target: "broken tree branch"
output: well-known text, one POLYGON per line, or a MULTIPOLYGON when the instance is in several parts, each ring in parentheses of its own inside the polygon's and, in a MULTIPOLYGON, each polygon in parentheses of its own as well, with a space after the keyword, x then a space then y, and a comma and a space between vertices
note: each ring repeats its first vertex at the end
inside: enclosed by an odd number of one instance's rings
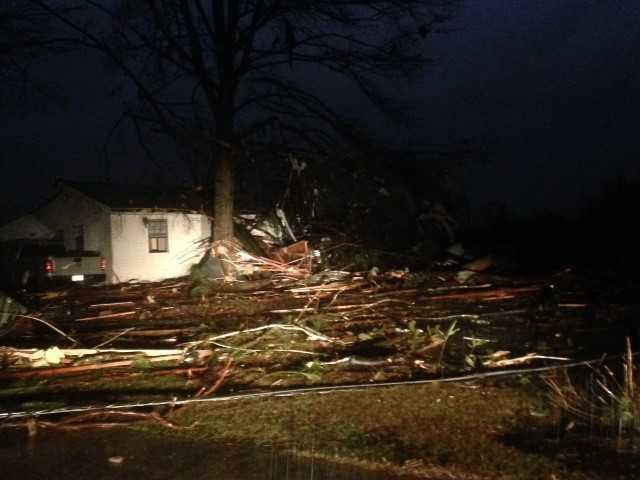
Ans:
POLYGON ((29 315, 20 314, 16 314, 15 316, 32 320, 43 324, 55 331, 69 340, 75 345, 79 342, 61 330, 56 327, 52 324, 40 318, 29 315))

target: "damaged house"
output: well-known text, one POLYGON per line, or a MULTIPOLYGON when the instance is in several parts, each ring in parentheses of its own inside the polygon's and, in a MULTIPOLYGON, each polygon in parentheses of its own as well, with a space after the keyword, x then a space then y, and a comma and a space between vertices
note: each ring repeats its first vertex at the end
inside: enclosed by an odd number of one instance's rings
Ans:
POLYGON ((192 264, 198 262, 206 246, 206 242, 211 232, 211 219, 204 213, 201 200, 195 192, 187 192, 159 187, 66 181, 59 181, 58 190, 54 197, 34 211, 7 224, 0 228, 0 242, 21 241, 48 241, 64 245, 65 252, 97 252, 104 260, 104 271, 107 283, 117 283, 135 280, 154 281, 186 275, 192 264))

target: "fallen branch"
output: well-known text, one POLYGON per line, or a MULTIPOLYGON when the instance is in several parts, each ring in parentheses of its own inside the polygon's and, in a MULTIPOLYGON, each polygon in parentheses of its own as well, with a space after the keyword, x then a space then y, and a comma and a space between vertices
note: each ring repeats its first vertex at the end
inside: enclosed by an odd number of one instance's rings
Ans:
MULTIPOLYGON (((134 366, 139 359, 132 359, 84 365, 65 366, 49 368, 41 368, 25 370, 11 371, 6 371, 0 372, 0 379, 18 379, 41 378, 60 376, 77 375, 94 371, 121 368, 134 366)), ((150 363, 154 363, 172 361, 184 362, 184 354, 182 350, 170 350, 168 351, 156 351, 156 356, 146 356, 144 359, 150 363), (179 352, 177 353, 167 354, 167 352, 179 352)), ((14 352, 14 356, 25 356, 20 352, 14 352)), ((127 351, 130 352, 141 352, 139 351, 127 351)), ((109 351, 115 353, 118 351, 109 351)), ((60 352, 65 352, 65 349, 60 352)))
MULTIPOLYGON (((160 401, 144 401, 117 405, 103 406, 68 406, 50 410, 32 411, 20 411, 0 412, 0 420, 47 415, 53 415, 104 410, 105 408, 118 409, 147 408, 151 407, 168 406, 172 407, 193 404, 215 402, 229 402, 253 399, 275 397, 290 397, 341 391, 379 389, 400 386, 411 386, 448 383, 456 383, 493 378, 509 377, 534 374, 553 371, 559 369, 582 367, 603 362, 603 357, 594 359, 562 364, 506 370, 490 371, 450 377, 425 379, 426 380, 408 380, 373 383, 360 383, 299 388, 262 392, 247 392, 224 396, 205 398, 198 398, 176 399, 160 401)), ((610 360, 620 356, 612 356, 610 360)))
POLYGON ((458 299, 465 300, 480 300, 482 299, 491 300, 512 298, 519 293, 531 293, 539 291, 540 287, 535 286, 533 287, 501 288, 488 291, 480 291, 482 292, 471 291, 432 296, 425 297, 429 300, 437 301, 444 300, 454 300, 458 299))
POLYGON ((69 340, 75 345, 79 342, 67 334, 50 323, 42 319, 29 315, 17 314, 14 316, 32 320, 43 324, 52 329, 69 340))
POLYGON ((134 327, 130 327, 125 329, 121 332, 117 334, 109 339, 101 343, 94 347, 94 349, 99 349, 99 348, 108 344, 114 341, 118 338, 128 333, 133 330, 134 330, 134 327))
POLYGON ((39 429, 49 429, 63 431, 74 431, 86 429, 122 427, 121 426, 143 421, 151 421, 171 429, 178 430, 183 430, 193 428, 195 423, 189 426, 181 426, 162 416, 157 412, 153 412, 149 413, 117 410, 102 410, 75 415, 71 417, 58 422, 39 420, 35 418, 29 418, 21 422, 6 422, 0 423, 0 429, 17 428, 26 428, 31 437, 36 435, 39 429), (96 418, 108 420, 115 416, 115 420, 120 419, 125 421, 108 421, 88 422, 96 418))
MULTIPOLYGON (((279 324, 271 324, 249 329, 230 332, 208 338, 202 341, 205 343, 219 340, 242 334, 265 330, 266 329, 278 329, 292 331, 300 331, 306 334, 308 339, 312 341, 317 340, 331 342, 335 341, 334 340, 326 336, 307 327, 297 325, 279 324)), ((198 343, 202 343, 200 342, 193 342, 190 344, 198 343)))
POLYGON ((511 359, 497 360, 487 360, 481 363, 484 367, 495 368, 523 364, 536 359, 542 359, 558 361, 570 361, 570 358, 562 357, 539 355, 535 353, 530 353, 523 356, 511 359))
POLYGON ((369 285, 369 281, 357 281, 348 283, 340 282, 336 282, 314 286, 290 288, 286 291, 293 293, 308 293, 327 292, 325 293, 341 292, 358 289, 365 285, 369 285))
POLYGON ((423 293, 452 292, 462 290, 482 290, 493 287, 493 284, 487 283, 486 284, 474 285, 459 285, 438 287, 426 288, 400 289, 383 291, 378 293, 373 293, 377 290, 366 290, 362 293, 372 293, 374 294, 368 295, 372 298, 376 298, 381 296, 400 295, 423 293))
MULTIPOLYGON (((143 354, 149 357, 171 356, 184 353, 182 349, 99 349, 95 348, 91 349, 84 349, 78 348, 76 349, 58 349, 63 357, 81 357, 94 355, 115 354, 143 354)), ((46 350, 40 349, 13 349, 12 354, 24 358, 35 359, 42 358, 42 353, 46 350)))
POLYGON ((310 355, 315 356, 319 354, 317 352, 313 352, 301 350, 289 349, 256 349, 232 346, 213 341, 206 342, 221 348, 237 351, 241 351, 249 353, 275 352, 284 353, 292 353, 310 355))
POLYGON ((222 385, 225 380, 231 373, 231 367, 233 363, 233 357, 230 357, 222 371, 219 375, 215 383, 210 387, 206 389, 203 386, 202 389, 197 392, 195 396, 199 398, 207 397, 216 392, 222 385))
MULTIPOLYGON (((349 304, 325 307, 325 310, 338 311, 350 310, 355 311, 368 309, 387 303, 393 303, 410 304, 412 303, 404 300, 387 298, 388 299, 383 299, 376 302, 364 304, 349 304)), ((283 314, 304 312, 309 309, 305 308, 280 309, 274 310, 270 310, 269 313, 283 314)))
POLYGON ((134 315, 139 312, 136 310, 133 311, 121 312, 95 316, 85 317, 75 319, 76 322, 82 322, 96 320, 100 320, 110 318, 114 318, 134 315))
POLYGON ((131 301, 120 301, 122 302, 117 302, 103 303, 93 304, 89 305, 89 308, 100 308, 111 307, 120 306, 131 305, 135 305, 135 302, 131 301))
POLYGON ((319 303, 319 298, 315 295, 310 297, 307 303, 304 308, 300 311, 298 315, 294 321, 294 323, 298 323, 306 311, 310 311, 309 310, 318 312, 317 311, 318 307, 316 304, 316 308, 309 308, 312 302, 317 301, 315 302, 319 303))

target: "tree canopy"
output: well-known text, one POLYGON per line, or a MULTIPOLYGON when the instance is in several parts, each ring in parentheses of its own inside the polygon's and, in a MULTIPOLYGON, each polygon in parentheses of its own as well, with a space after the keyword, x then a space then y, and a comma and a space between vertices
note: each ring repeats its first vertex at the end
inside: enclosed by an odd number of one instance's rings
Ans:
MULTIPOLYGON (((68 39, 59 38, 51 28, 51 16, 34 5, 27 2, 16 0, 0 0, 0 83, 2 87, 0 94, 0 107, 9 108, 22 104, 29 90, 44 93, 51 93, 47 83, 36 78, 30 68, 34 61, 46 56, 64 51, 64 44, 68 39)), ((63 14, 59 6, 52 6, 51 10, 58 14, 63 14)))
POLYGON ((69 9, 59 11, 60 1, 31 0, 32 4, 58 19, 76 35, 77 41, 106 55, 132 87, 126 114, 141 131, 161 132, 192 153, 194 171, 205 171, 204 178, 214 183, 214 238, 222 239, 232 235, 234 165, 244 150, 261 143, 327 152, 354 135, 362 121, 357 112, 345 112, 334 106, 335 89, 347 84, 364 94, 372 104, 386 114, 396 115, 389 81, 417 76, 429 60, 422 40, 446 24, 453 15, 458 0, 225 0, 206 2, 199 0, 115 0, 111 2, 92 0, 70 0, 62 3, 69 9), (322 87, 322 82, 333 82, 334 88, 322 87))

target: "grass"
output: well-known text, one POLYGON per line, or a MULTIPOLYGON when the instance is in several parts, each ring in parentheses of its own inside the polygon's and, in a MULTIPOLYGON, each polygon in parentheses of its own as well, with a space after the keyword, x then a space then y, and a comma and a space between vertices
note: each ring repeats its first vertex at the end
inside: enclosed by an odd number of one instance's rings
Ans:
POLYGON ((272 398, 231 403, 203 404, 188 407, 181 411, 178 421, 186 424, 197 423, 194 429, 178 433, 198 440, 260 445, 273 445, 302 454, 385 469, 430 478, 481 478, 522 480, 550 478, 576 479, 591 478, 544 451, 538 452, 519 448, 512 436, 553 428, 555 419, 544 410, 542 396, 532 395, 531 387, 514 386, 485 384, 457 385, 441 384, 319 394, 296 397, 272 398))
MULTIPOLYGON (((204 443, 268 446, 279 450, 421 478, 496 479, 505 480, 638 478, 640 459, 629 449, 617 449, 615 436, 591 438, 580 434, 579 428, 567 429, 569 411, 557 416, 557 401, 549 405, 544 384, 536 377, 516 377, 510 380, 488 380, 462 384, 435 384, 346 391, 290 397, 275 397, 216 403, 193 404, 175 411, 172 420, 184 425, 196 424, 193 429, 174 431, 154 425, 139 425, 135 427, 165 436, 169 435, 204 443)), ((134 392, 146 388, 157 393, 188 387, 184 378, 168 376, 146 385, 144 372, 118 377, 84 376, 77 386, 85 394, 102 393, 115 386, 124 391, 134 392)), ((63 393, 74 394, 52 381, 17 381, 13 383, 12 401, 22 397, 23 406, 36 399, 34 389, 47 389, 58 400, 63 393)), ((289 371, 287 375, 270 377, 272 382, 320 374, 309 367, 306 372, 289 371)), ((614 421, 607 424, 610 431, 618 422, 614 421)), ((632 424, 623 423, 628 434, 632 424)), ((616 410, 628 404, 620 401, 616 410)), ((638 392, 635 386, 626 394, 638 392)))
POLYGON ((638 449, 635 441, 640 429, 640 379, 635 367, 630 339, 626 338, 626 352, 617 373, 607 364, 592 367, 588 374, 579 377, 566 371, 556 372, 545 379, 546 383, 549 388, 549 400, 561 413, 564 423, 572 426, 576 425, 591 434, 615 436, 618 451, 627 448, 638 449))

